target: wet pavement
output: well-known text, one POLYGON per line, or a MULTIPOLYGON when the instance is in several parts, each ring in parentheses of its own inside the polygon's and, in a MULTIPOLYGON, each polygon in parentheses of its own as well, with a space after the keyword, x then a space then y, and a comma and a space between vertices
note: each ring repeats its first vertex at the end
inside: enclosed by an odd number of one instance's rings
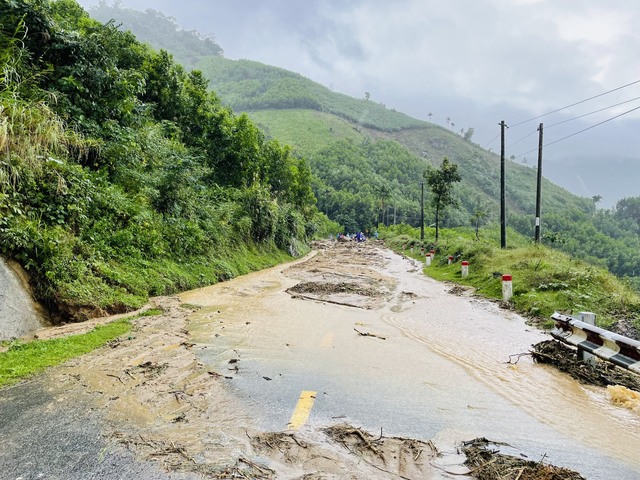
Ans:
MULTIPOLYGON (((567 376, 533 363, 528 356, 510 363, 510 355, 522 353, 547 335, 526 325, 524 319, 491 303, 466 294, 453 295, 450 287, 422 276, 421 266, 381 248, 343 246, 336 250, 319 250, 317 256, 181 295, 181 299, 165 297, 154 299, 165 314, 137 319, 133 333, 121 341, 47 372, 24 384, 0 390, 0 479, 96 479, 189 480, 202 477, 189 473, 165 473, 162 461, 179 469, 201 467, 209 472, 223 472, 240 463, 261 474, 249 478, 270 478, 270 470, 278 473, 275 478, 302 478, 306 474, 365 479, 397 478, 397 476, 327 439, 324 429, 348 422, 373 434, 431 441, 443 452, 455 453, 455 444, 479 436, 510 444, 514 453, 576 470, 587 478, 632 480, 640 477, 640 414, 613 405, 604 389, 579 385, 567 376), (307 398, 308 419, 302 420, 294 438, 289 430, 302 397, 307 398), (276 437, 263 436, 261 432, 286 432, 276 437), (306 288, 289 290, 301 282, 306 288)), ((421 472, 404 477, 443 479, 466 477, 448 475, 426 452, 419 456, 421 472)))
POLYGON ((103 433, 105 425, 103 417, 93 404, 80 400, 72 402, 60 401, 57 396, 64 394, 54 385, 50 385, 47 374, 29 382, 0 390, 0 479, 5 480, 121 480, 129 479, 146 480, 196 480, 199 476, 164 472, 156 462, 141 461, 130 451, 112 439, 104 438, 103 433))
POLYGON ((543 333, 526 325, 524 319, 490 302, 469 296, 449 294, 450 287, 422 276, 421 267, 387 251, 377 259, 360 252, 369 265, 350 265, 341 272, 340 261, 323 267, 322 252, 304 270, 260 272, 232 282, 183 295, 185 300, 205 306, 194 315, 190 328, 194 340, 204 348, 198 354, 205 363, 235 378, 229 387, 253 412, 261 428, 269 430, 285 429, 301 391, 317 392, 307 428, 314 429, 344 421, 386 434, 435 441, 444 447, 482 436, 508 444, 533 461, 541 460, 576 470, 591 479, 634 479, 640 477, 640 416, 609 403, 604 389, 584 387, 561 373, 533 363, 528 356, 509 364, 510 356, 528 351, 531 345, 549 337, 543 333), (379 308, 354 308, 364 303, 345 293, 322 297, 329 288, 320 288, 316 299, 285 294, 285 290, 300 281, 316 285, 321 281, 357 284, 366 267, 378 271, 384 305, 379 308))

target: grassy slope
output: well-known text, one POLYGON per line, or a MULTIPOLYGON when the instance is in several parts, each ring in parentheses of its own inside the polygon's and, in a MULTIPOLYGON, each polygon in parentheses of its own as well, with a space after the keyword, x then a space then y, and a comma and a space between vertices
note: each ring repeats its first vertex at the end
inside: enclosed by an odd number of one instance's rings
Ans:
MULTIPOLYGON (((368 136, 384 136, 396 140, 417 156, 436 166, 444 156, 459 164, 463 180, 461 198, 468 200, 466 208, 471 208, 470 201, 487 203, 495 212, 499 191, 499 158, 464 139, 447 129, 386 108, 376 102, 358 99, 337 93, 295 72, 249 60, 230 60, 218 55, 201 56, 198 61, 191 61, 187 66, 201 69, 223 102, 238 111, 246 111, 269 135, 295 147, 299 153, 307 156, 338 139, 360 140, 368 136)), ((507 183, 509 213, 523 213, 532 214, 535 195, 535 170, 508 161, 507 183)), ((543 212, 575 208, 585 211, 591 207, 590 203, 545 180, 543 190, 543 212)), ((157 20, 152 15, 141 16, 133 12, 114 7, 105 12, 105 18, 117 18, 135 32, 151 28, 157 20)), ((180 44, 180 33, 176 31, 176 45, 180 44)))
POLYGON ((307 108, 330 113, 359 125, 389 131, 425 126, 426 122, 415 119, 403 113, 391 110, 376 102, 359 99, 335 92, 299 74, 279 68, 248 60, 231 60, 220 57, 207 57, 196 65, 211 82, 211 86, 225 103, 237 111, 252 111, 263 109, 307 108))
MULTIPOLYGON (((424 269, 426 274, 436 279, 474 287, 479 294, 494 299, 502 299, 501 273, 513 274, 513 293, 512 304, 517 311, 527 316, 541 320, 550 327, 550 315, 555 311, 574 314, 580 311, 591 311, 597 314, 598 324, 605 327, 620 319, 630 320, 636 327, 640 327, 640 296, 626 284, 604 269, 579 260, 561 252, 539 245, 532 245, 529 240, 512 231, 508 231, 508 239, 513 248, 499 249, 499 230, 480 230, 480 241, 475 240, 471 229, 448 229, 442 231, 442 236, 438 242, 436 259, 431 266, 424 269), (461 278, 460 260, 470 261, 469 277, 461 278), (454 264, 448 265, 447 259, 450 254, 456 258, 454 264)), ((419 233, 417 229, 400 231, 391 228, 381 232, 388 246, 412 257, 421 259, 419 233), (411 244, 417 246, 412 254, 410 250, 411 244)), ((434 232, 427 228, 425 245, 432 249, 434 232)))
MULTIPOLYGON (((463 140, 460 136, 441 127, 433 125, 390 132, 362 128, 332 114, 305 109, 279 109, 275 110, 254 110, 248 112, 251 117, 269 135, 295 147, 300 154, 310 156, 334 141, 347 138, 359 143, 366 138, 385 138, 397 141, 416 156, 433 165, 438 165, 444 156, 458 164, 463 180, 461 197, 477 199, 488 206, 490 210, 496 211, 499 194, 499 158, 474 144, 463 140)), ((536 170, 507 160, 507 207, 510 213, 533 213, 535 209, 536 170)), ((586 212, 590 207, 590 201, 579 197, 543 178, 543 207, 545 212, 560 212, 571 207, 586 212)))
POLYGON ((16 342, 10 345, 8 350, 0 354, 0 387, 14 384, 23 378, 39 372, 48 367, 58 365, 74 357, 85 354, 128 332, 131 328, 130 320, 122 319, 103 326, 99 326, 85 334, 49 340, 38 340, 28 343, 16 342))
POLYGON ((332 114, 306 109, 291 109, 281 110, 261 110, 248 112, 250 116, 265 132, 270 137, 277 138, 280 142, 294 146, 299 153, 305 156, 311 155, 335 140, 349 139, 359 143, 367 136, 359 129, 354 128, 353 124, 332 114))

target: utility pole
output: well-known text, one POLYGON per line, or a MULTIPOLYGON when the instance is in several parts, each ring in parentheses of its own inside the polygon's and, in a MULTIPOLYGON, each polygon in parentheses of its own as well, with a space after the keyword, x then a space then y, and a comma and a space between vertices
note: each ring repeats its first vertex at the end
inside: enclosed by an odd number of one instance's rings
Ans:
POLYGON ((504 121, 500 121, 501 133, 501 166, 500 175, 501 173, 500 182, 500 212, 501 234, 501 248, 506 249, 506 215, 505 192, 505 128, 508 128, 504 121))
POLYGON ((421 233, 421 237, 420 235, 421 240, 424 240, 424 180, 422 180, 421 183, 421 213, 420 217, 421 233))
POLYGON ((538 130, 539 132, 538 159, 537 182, 536 207, 534 237, 536 243, 540 243, 541 239, 541 192, 542 170, 542 162, 543 140, 543 123, 540 123, 538 130))

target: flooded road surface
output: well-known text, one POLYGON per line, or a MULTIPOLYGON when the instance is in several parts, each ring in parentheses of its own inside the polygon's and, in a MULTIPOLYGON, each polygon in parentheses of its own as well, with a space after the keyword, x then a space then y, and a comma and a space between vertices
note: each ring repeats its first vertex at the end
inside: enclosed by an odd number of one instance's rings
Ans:
POLYGON ((303 432, 345 421, 374 432, 434 441, 441 450, 452 450, 454 443, 479 437, 505 442, 530 459, 575 469, 589 479, 634 479, 640 477, 640 415, 612 405, 605 389, 582 386, 563 374, 533 363, 529 357, 509 357, 529 350, 531 345, 550 337, 525 325, 523 318, 480 299, 448 293, 450 287, 425 277, 415 263, 383 249, 340 245, 321 251, 313 258, 290 267, 278 267, 182 295, 180 300, 203 307, 191 317, 190 333, 201 360, 221 374, 234 378, 225 384, 264 431, 281 431, 288 427, 298 400, 307 393, 309 417, 303 432), (298 284, 303 285, 290 294, 284 291, 298 284), (334 290, 321 287, 324 282, 334 290))
POLYGON ((24 279, 20 277, 17 267, 13 268, 0 256, 0 341, 18 338, 29 334, 46 325, 44 318, 38 310, 29 292, 24 279))

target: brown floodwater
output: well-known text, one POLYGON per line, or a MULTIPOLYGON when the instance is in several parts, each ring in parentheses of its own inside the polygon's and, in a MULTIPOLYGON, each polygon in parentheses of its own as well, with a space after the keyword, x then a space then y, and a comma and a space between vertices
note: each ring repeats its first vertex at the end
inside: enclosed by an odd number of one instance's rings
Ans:
MULTIPOLYGON (((200 358, 209 366, 234 379, 226 384, 264 430, 285 430, 301 390, 318 392, 306 429, 312 429, 344 421, 390 435, 406 436, 426 440, 433 439, 441 449, 453 451, 455 443, 481 436, 507 443, 519 454, 574 469, 591 479, 640 478, 640 414, 613 404, 606 389, 581 385, 551 368, 534 364, 529 356, 512 357, 528 351, 531 345, 550 336, 525 324, 524 319, 485 300, 448 293, 450 287, 425 277, 417 264, 383 249, 375 270, 393 281, 383 282, 393 287, 380 308, 364 309, 291 297, 285 290, 300 281, 300 269, 293 275, 281 266, 180 295, 182 301, 203 306, 192 318, 189 334, 202 348, 200 358)), ((333 298, 351 303, 347 295, 333 298)))

